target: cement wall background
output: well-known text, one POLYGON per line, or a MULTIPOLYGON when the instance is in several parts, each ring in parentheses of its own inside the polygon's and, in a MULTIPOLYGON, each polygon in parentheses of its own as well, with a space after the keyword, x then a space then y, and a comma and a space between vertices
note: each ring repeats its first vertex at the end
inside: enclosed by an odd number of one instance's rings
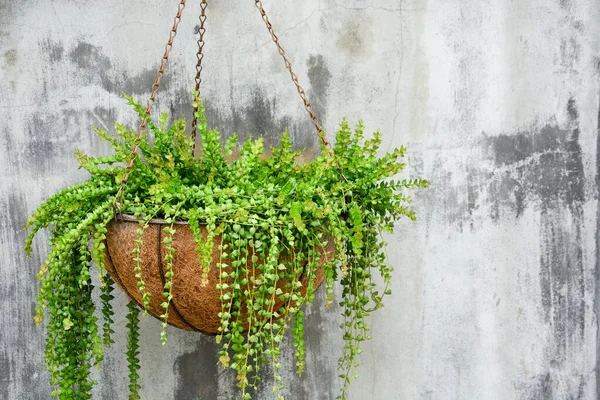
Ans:
MULTIPOLYGON (((410 174, 430 178, 433 187, 414 196, 419 222, 402 221, 389 241, 389 257, 395 267, 394 290, 383 312, 373 318, 374 340, 367 346, 350 399, 599 399, 599 339, 596 313, 600 309, 598 235, 600 218, 598 198, 599 146, 600 3, 594 0, 437 0, 327 0, 263 1, 330 137, 344 115, 354 124, 361 117, 370 130, 382 129, 385 150, 405 143, 409 148, 410 174)), ((1 0, 0 11, 0 399, 48 399, 50 389, 43 365, 44 331, 32 323, 37 284, 34 276, 46 253, 46 240, 37 239, 33 258, 27 262, 22 250, 24 221, 41 202, 56 191, 85 178, 73 157, 74 146, 92 153, 108 153, 109 149, 91 134, 92 125, 110 128, 115 121, 136 122, 120 95, 122 91, 146 99, 178 1, 1 0)), ((317 138, 252 1, 222 0, 210 2, 203 88, 210 123, 226 133, 263 134, 274 144, 284 128, 288 126, 297 146, 311 149, 317 138)), ((168 349, 160 348, 158 321, 142 319, 142 394, 144 399, 233 399, 236 393, 233 375, 217 368, 214 338, 171 329, 168 349)), ((341 344, 337 309, 324 309, 322 294, 307 313, 307 374, 290 382, 287 399, 334 399, 339 389, 336 366, 341 344)), ((198 4, 187 7, 156 108, 189 116, 187 101, 192 84, 198 4)), ((124 295, 118 294, 117 341, 98 374, 97 399, 126 398, 127 380, 124 356, 124 295)), ((293 375, 291 351, 284 355, 286 371, 293 375)), ((268 384, 255 398, 271 399, 268 384)))

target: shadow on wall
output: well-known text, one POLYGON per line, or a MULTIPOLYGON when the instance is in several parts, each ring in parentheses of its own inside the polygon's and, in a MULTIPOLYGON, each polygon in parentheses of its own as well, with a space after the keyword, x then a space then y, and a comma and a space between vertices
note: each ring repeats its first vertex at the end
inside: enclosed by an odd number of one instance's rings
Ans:
POLYGON ((176 378, 175 399, 217 399, 219 392, 219 369, 217 353, 220 346, 216 344, 213 337, 199 335, 196 344, 196 350, 183 354, 177 357, 174 367, 174 371, 176 378))
MULTIPOLYGON (((209 125, 219 129, 225 138, 235 132, 242 142, 251 136, 263 136, 267 145, 279 146, 281 134, 288 129, 295 148, 307 150, 304 159, 311 159, 320 152, 319 140, 307 114, 296 116, 286 115, 276 119, 277 100, 269 97, 265 89, 255 87, 248 97, 249 101, 246 105, 233 102, 229 109, 216 109, 209 99, 205 100, 206 114, 209 125)), ((40 43, 40 49, 49 64, 69 63, 77 67, 77 77, 88 85, 97 85, 110 93, 124 92, 128 94, 138 96, 148 94, 157 73, 152 67, 132 76, 126 70, 116 71, 108 56, 97 46, 80 40, 73 49, 65 49, 62 43, 46 39, 40 43)), ((312 103, 313 109, 322 122, 326 120, 327 94, 331 77, 325 58, 321 55, 311 55, 307 61, 307 70, 309 85, 306 89, 312 103)), ((159 104, 166 101, 170 114, 176 118, 190 118, 191 112, 190 100, 191 94, 186 90, 171 88, 171 72, 165 74, 161 82, 162 90, 170 90, 171 94, 160 97, 159 104)), ((289 85, 294 85, 290 80, 289 85)))
POLYGON ((534 388, 530 379, 523 381, 519 390, 526 394, 539 389, 540 398, 551 398, 558 385, 569 386, 567 390, 559 393, 577 393, 589 379, 584 375, 566 383, 558 374, 579 354, 576 349, 584 349, 586 307, 585 284, 583 230, 584 226, 583 205, 586 200, 584 167, 580 142, 579 113, 575 102, 572 98, 566 105, 569 121, 561 127, 554 120, 528 131, 492 136, 485 135, 474 143, 463 166, 466 177, 454 178, 453 173, 442 167, 447 161, 443 154, 437 156, 434 168, 437 174, 430 179, 436 183, 421 200, 429 203, 430 209, 442 214, 440 220, 449 222, 451 229, 477 231, 479 225, 491 220, 494 224, 511 218, 520 219, 528 207, 538 211, 540 220, 539 231, 540 244, 539 274, 542 310, 542 316, 553 334, 545 348, 545 358, 550 372, 539 376, 534 388), (438 202, 443 199, 442 208, 438 202))

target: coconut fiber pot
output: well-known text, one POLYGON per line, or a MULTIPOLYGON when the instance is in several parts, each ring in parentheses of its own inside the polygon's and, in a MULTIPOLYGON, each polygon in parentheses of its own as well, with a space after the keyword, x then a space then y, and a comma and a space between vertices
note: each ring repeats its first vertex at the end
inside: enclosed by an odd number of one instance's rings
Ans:
MULTIPOLYGON (((202 286, 200 281, 202 272, 197 253, 197 246, 188 223, 179 221, 174 227, 176 231, 171 245, 176 249, 173 261, 173 281, 172 292, 173 298, 170 304, 168 323, 179 328, 215 335, 221 323, 218 315, 221 311, 220 290, 215 289, 219 279, 219 269, 215 265, 219 260, 218 244, 221 240, 220 236, 215 237, 215 244, 213 248, 212 261, 207 285, 202 286)), ((136 245, 133 240, 138 239, 136 231, 140 226, 136 218, 121 214, 107 226, 105 253, 106 268, 113 279, 127 295, 141 306, 143 304, 142 295, 137 288, 132 251, 136 245)), ((162 241, 162 229, 167 225, 165 221, 157 219, 151 221, 149 227, 143 233, 143 244, 140 257, 143 261, 141 266, 143 279, 147 291, 151 293, 151 300, 148 312, 159 319, 164 310, 160 305, 163 301, 163 288, 165 280, 165 245, 162 241)), ((333 240, 329 239, 319 260, 320 265, 332 260, 336 251, 333 240)), ((316 271, 314 284, 315 290, 324 280, 324 272, 320 266, 316 271)), ((304 294, 309 280, 302 275, 300 292, 304 294)), ((206 228, 201 226, 203 237, 207 236, 206 228)), ((277 301, 274 309, 281 307, 283 302, 277 301)), ((284 288, 286 282, 282 281, 278 287, 284 288)))

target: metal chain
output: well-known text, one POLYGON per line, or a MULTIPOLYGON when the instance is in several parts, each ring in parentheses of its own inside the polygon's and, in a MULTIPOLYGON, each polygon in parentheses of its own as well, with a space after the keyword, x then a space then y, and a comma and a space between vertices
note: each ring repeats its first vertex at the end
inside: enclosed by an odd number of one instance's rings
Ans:
MULTIPOLYGON (((121 212, 125 187, 132 171, 135 160, 138 156, 139 145, 143 137, 153 104, 156 98, 164 73, 181 18, 187 0, 180 0, 178 8, 165 50, 149 97, 145 111, 145 115, 138 127, 138 133, 134 141, 134 145, 124 169, 125 172, 118 191, 113 203, 115 209, 121 212)), ((263 20, 287 68, 314 126, 317 130, 319 138, 330 154, 333 154, 331 146, 326 138, 325 133, 314 111, 305 91, 299 82, 298 76, 294 72, 291 64, 277 36, 262 4, 261 0, 255 0, 255 4, 261 14, 263 20)), ((207 0, 201 0, 201 14, 199 18, 200 23, 198 31, 199 34, 195 83, 195 91, 200 91, 203 54, 206 14, 207 0)), ((195 143, 197 127, 197 121, 195 114, 198 110, 198 104, 194 107, 194 117, 192 121, 192 137, 195 143)))
POLYGON ((152 86, 152 90, 145 110, 145 115, 138 127, 138 133, 134 141, 134 145, 128 159, 128 162, 125 167, 125 172, 113 204, 118 211, 121 212, 123 201, 124 189, 127 183, 129 177, 133 169, 133 165, 138 154, 139 146, 145 131, 146 126, 149 118, 153 103, 156 99, 157 93, 160 88, 160 83, 164 73, 173 44, 174 39, 177 34, 177 29, 181 20, 181 16, 186 4, 186 0, 180 0, 178 7, 177 13, 174 19, 174 23, 170 31, 168 42, 165 47, 165 51, 163 55, 159 69, 157 71, 155 80, 152 86))
MULTIPOLYGON (((197 43, 198 45, 196 70, 195 83, 195 89, 196 93, 200 93, 201 77, 201 73, 203 69, 202 62, 204 57, 203 50, 205 42, 204 41, 204 35, 206 31, 205 22, 207 18, 206 11, 208 4, 206 0, 201 0, 200 7, 201 5, 201 13, 199 17, 200 24, 198 29, 199 37, 197 43)), ((197 113, 200 105, 194 102, 191 135, 193 142, 193 151, 195 151, 196 142, 197 124, 196 111, 197 113)))
POLYGON ((278 37, 274 31, 273 27, 262 4, 261 0, 255 0, 255 4, 261 14, 263 20, 271 36, 273 41, 276 45, 279 53, 283 59, 286 67, 289 72, 293 82, 294 83, 314 126, 317 129, 318 135, 323 144, 328 150, 331 155, 332 153, 331 146, 325 136, 325 132, 319 122, 318 118, 314 112, 311 104, 305 91, 299 82, 298 76, 294 73, 291 63, 287 57, 286 53, 281 44, 278 37))

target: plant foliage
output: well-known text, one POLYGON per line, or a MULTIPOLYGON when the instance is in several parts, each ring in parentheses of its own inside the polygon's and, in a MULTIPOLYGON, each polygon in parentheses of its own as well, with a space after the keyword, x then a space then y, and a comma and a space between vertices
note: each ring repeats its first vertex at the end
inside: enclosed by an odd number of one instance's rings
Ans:
MULTIPOLYGON (((161 341, 167 343, 166 329, 172 292, 175 221, 188 221, 196 240, 201 271, 197 280, 206 285, 214 245, 220 252, 219 269, 221 280, 217 285, 221 299, 220 326, 216 341, 222 345, 218 357, 223 367, 235 369, 242 399, 248 399, 261 378, 261 368, 269 364, 275 397, 282 398, 280 346, 290 325, 299 374, 305 370, 304 315, 300 307, 315 300, 315 273, 322 266, 325 276, 327 303, 332 305, 334 281, 342 283, 340 303, 343 319, 340 326, 345 345, 338 363, 343 384, 340 399, 345 397, 354 374, 363 341, 371 338, 367 318, 382 305, 382 298, 390 292, 392 268, 386 261, 382 232, 393 232, 394 222, 403 216, 415 220, 415 215, 408 207, 407 190, 428 186, 424 179, 398 180, 393 178, 403 170, 406 150, 403 146, 380 157, 381 136, 378 132, 365 141, 362 122, 352 131, 345 120, 338 129, 332 154, 326 151, 311 161, 300 165, 295 160, 301 153, 293 150, 289 135, 284 133, 279 147, 271 148, 268 158, 262 138, 250 139, 239 147, 235 134, 223 144, 219 131, 208 129, 202 106, 196 114, 202 141, 201 156, 194 158, 184 119, 167 126, 167 114, 154 123, 138 102, 128 96, 129 103, 142 118, 148 118, 148 130, 139 143, 139 152, 123 193, 122 211, 141 220, 131 265, 147 310, 151 297, 142 279, 142 234, 150 219, 160 217, 168 222, 163 231, 165 273, 161 341), (320 265, 319 259, 329 239, 335 244, 334 260, 320 265), (204 240, 198 223, 206 223, 208 239, 204 240), (305 291, 301 292, 300 275, 308 277, 305 291), (249 259, 257 270, 249 271, 249 259), (285 306, 275 310, 276 300, 285 306), (233 152, 240 156, 231 162, 233 152), (247 308, 247 320, 241 317, 247 308)), ((31 229, 24 248, 31 254, 33 238, 40 229, 49 229, 51 249, 38 275, 41 282, 35 319, 38 324, 47 315, 49 320, 45 358, 54 388, 53 395, 62 399, 86 399, 91 397, 90 368, 103 360, 103 345, 111 345, 113 311, 111 307, 113 284, 104 267, 104 249, 108 223, 115 217, 114 202, 124 175, 123 167, 134 147, 136 132, 117 123, 115 136, 98 129, 96 134, 111 145, 115 154, 93 158, 77 150, 76 158, 91 175, 87 181, 70 187, 49 198, 29 219, 25 228, 31 229), (94 264, 99 273, 101 289, 102 334, 94 310, 90 267, 94 264)), ((138 309, 129 304, 127 354, 129 363, 131 398, 139 398, 138 309)))

